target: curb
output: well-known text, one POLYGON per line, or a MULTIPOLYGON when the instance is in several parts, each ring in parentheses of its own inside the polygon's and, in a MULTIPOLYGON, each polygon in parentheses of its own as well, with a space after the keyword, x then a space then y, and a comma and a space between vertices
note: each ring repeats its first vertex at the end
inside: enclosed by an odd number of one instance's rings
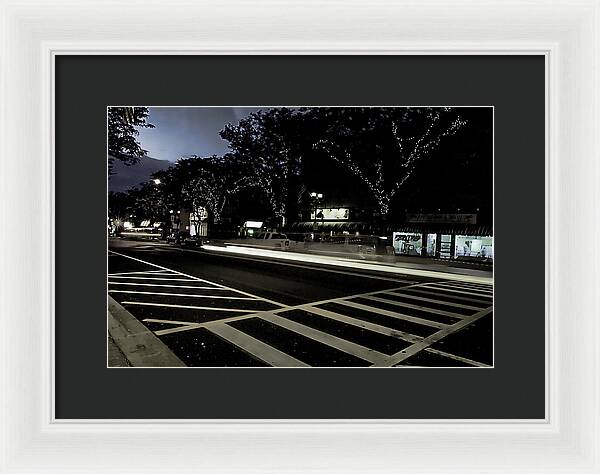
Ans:
POLYGON ((108 296, 108 331, 114 342, 132 367, 187 367, 184 363, 155 335, 110 296, 108 296))

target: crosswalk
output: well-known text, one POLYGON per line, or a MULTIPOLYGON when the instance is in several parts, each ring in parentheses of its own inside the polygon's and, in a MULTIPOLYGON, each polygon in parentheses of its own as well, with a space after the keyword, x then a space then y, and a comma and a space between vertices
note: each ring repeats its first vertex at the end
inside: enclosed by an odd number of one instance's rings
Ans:
POLYGON ((200 327, 198 323, 221 319, 228 321, 230 316, 236 314, 249 315, 261 310, 282 307, 279 303, 213 282, 168 269, 150 270, 113 273, 108 274, 108 293, 114 297, 125 307, 136 315, 148 326, 164 328, 154 332, 159 336, 180 330, 200 327), (174 310, 185 310, 175 313, 182 317, 173 319, 174 310))
MULTIPOLYGON (((313 367, 410 367, 428 366, 489 367, 493 365, 491 355, 479 359, 447 350, 443 343, 446 338, 459 337, 465 329, 476 326, 478 321, 491 319, 493 310, 493 285, 450 280, 403 284, 393 288, 335 298, 293 306, 286 305, 217 283, 172 270, 149 265, 148 269, 108 274, 109 293, 138 318, 190 366, 230 366, 227 360, 219 360, 218 355, 210 354, 210 360, 203 360, 204 355, 216 340, 229 353, 241 353, 232 366, 313 367)), ((491 352, 493 340, 485 341, 491 352)))
MULTIPOLYGON (((462 366, 486 367, 490 364, 442 351, 431 347, 446 337, 463 329, 485 316, 491 314, 493 293, 487 285, 458 285, 448 282, 436 282, 435 284, 423 283, 386 290, 334 299, 259 313, 254 316, 276 326, 281 327, 367 362, 369 366, 378 367, 401 366, 412 357, 423 351, 435 354, 440 358, 460 362, 462 366), (351 341, 344 338, 345 331, 341 330, 342 338, 331 333, 340 325, 357 328, 382 336, 377 342, 365 334, 364 342, 351 341), (404 344, 384 343, 383 338, 392 338, 404 344), (447 296, 446 290, 452 290, 452 296, 447 296), (395 346, 398 351, 389 351, 395 346), (443 311, 438 307, 447 307, 443 311)), ((295 366, 301 366, 305 361, 299 360, 295 366)), ((493 341, 488 341, 490 348, 493 341)))

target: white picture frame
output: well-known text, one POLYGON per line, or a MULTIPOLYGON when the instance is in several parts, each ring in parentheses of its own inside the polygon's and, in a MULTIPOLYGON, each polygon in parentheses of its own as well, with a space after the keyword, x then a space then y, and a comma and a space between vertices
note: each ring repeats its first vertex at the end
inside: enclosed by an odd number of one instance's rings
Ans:
POLYGON ((600 473, 600 331, 599 316, 600 260, 595 246, 582 244, 586 235, 595 243, 600 231, 598 215, 600 173, 599 116, 600 5, 598 0, 505 2, 501 0, 471 1, 279 1, 210 0, 194 2, 138 1, 104 2, 100 0, 8 1, 0 2, 1 169, 2 225, 0 286, 2 429, 1 472, 39 473, 44 472, 207 472, 338 473, 361 472, 520 472, 600 473), (54 185, 53 60, 57 54, 109 54, 467 54, 471 55, 538 54, 546 57, 546 391, 546 416, 544 420, 307 420, 303 421, 233 420, 57 420, 54 415, 54 185))

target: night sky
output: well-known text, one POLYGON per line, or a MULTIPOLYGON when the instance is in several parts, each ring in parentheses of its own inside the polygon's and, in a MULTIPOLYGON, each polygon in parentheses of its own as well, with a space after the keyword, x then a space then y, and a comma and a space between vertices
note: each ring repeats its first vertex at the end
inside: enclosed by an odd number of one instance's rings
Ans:
POLYGON ((203 156, 215 154, 221 155, 227 151, 227 143, 221 139, 218 133, 229 122, 236 123, 242 118, 260 109, 255 107, 149 107, 149 121, 155 128, 140 128, 139 141, 143 149, 147 150, 150 157, 162 160, 176 161, 183 156, 193 154, 203 156))

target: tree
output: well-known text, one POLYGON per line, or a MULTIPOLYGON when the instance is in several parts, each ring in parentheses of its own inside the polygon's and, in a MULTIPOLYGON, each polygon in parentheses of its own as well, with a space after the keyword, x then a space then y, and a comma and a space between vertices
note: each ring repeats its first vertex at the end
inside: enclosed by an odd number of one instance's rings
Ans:
POLYGON ((380 216, 385 219, 390 209, 390 204, 397 193, 413 174, 416 164, 428 158, 439 145, 442 139, 456 134, 467 122, 449 108, 401 107, 403 108, 318 108, 310 110, 310 117, 321 122, 321 135, 315 142, 313 146, 315 150, 323 152, 331 159, 341 164, 364 183, 376 203, 380 216))
POLYGON ((247 169, 252 185, 261 190, 266 196, 278 225, 284 224, 291 187, 300 170, 303 143, 307 144, 301 135, 302 125, 302 112, 285 108, 278 108, 258 111, 239 121, 237 125, 227 124, 220 133, 221 137, 229 142, 229 146, 237 164, 247 169))
POLYGON ((109 174, 112 174, 112 166, 115 159, 122 161, 125 165, 131 165, 137 163, 141 157, 146 155, 147 151, 141 148, 140 144, 136 138, 139 134, 138 127, 151 128, 155 126, 147 122, 149 111, 147 107, 108 107, 108 160, 109 174))
POLYGON ((113 220, 114 226, 117 233, 121 232, 123 228, 123 222, 128 220, 128 217, 134 212, 135 204, 133 197, 129 192, 111 192, 108 193, 108 217, 113 220))
POLYGON ((201 207, 206 207, 211 214, 215 223, 220 223, 225 205, 230 197, 251 184, 251 179, 244 171, 244 166, 236 155, 228 154, 221 157, 215 155, 203 158, 195 156, 186 160, 179 160, 178 165, 188 168, 188 178, 182 188, 182 193, 188 197, 188 202, 197 218, 200 214, 201 207))
POLYGON ((152 182, 148 182, 144 183, 141 183, 140 187, 130 189, 128 193, 133 201, 135 210, 134 214, 145 219, 149 219, 157 221, 162 221, 167 213, 168 209, 165 200, 165 196, 160 187, 152 182))

